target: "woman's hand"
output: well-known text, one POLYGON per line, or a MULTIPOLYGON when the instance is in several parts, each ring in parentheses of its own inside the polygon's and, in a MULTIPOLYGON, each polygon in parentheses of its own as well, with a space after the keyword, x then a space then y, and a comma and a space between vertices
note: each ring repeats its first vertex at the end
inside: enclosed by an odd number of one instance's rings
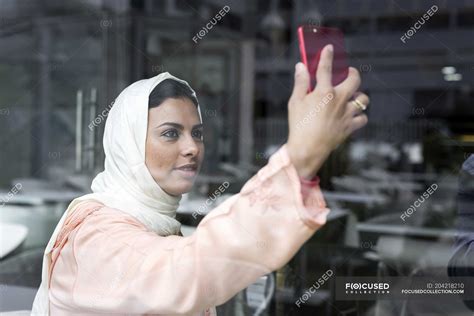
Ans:
POLYGON ((294 89, 288 103, 289 136, 287 146, 291 160, 300 176, 308 179, 314 176, 332 151, 356 130, 364 126, 367 122, 367 117, 356 102, 349 100, 353 97, 358 100, 358 104, 368 105, 369 101, 368 96, 357 91, 361 81, 358 71, 350 66, 348 76, 343 82, 336 86, 332 87, 332 72, 333 50, 332 45, 327 45, 322 51, 316 75, 317 81, 316 87, 312 92, 307 93, 310 83, 309 74, 304 64, 300 63, 296 64, 294 89))

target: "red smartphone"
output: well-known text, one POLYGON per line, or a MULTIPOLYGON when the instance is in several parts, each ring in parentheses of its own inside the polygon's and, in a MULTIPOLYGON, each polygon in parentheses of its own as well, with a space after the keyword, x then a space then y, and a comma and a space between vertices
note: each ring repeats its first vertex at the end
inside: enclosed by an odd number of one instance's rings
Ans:
POLYGON ((328 44, 332 44, 334 48, 332 72, 332 83, 334 87, 348 77, 348 66, 345 48, 344 45, 344 37, 342 31, 336 28, 322 27, 307 25, 302 26, 298 27, 299 48, 302 62, 307 66, 311 80, 311 85, 308 92, 312 91, 317 83, 316 80, 316 73, 322 49, 328 44))

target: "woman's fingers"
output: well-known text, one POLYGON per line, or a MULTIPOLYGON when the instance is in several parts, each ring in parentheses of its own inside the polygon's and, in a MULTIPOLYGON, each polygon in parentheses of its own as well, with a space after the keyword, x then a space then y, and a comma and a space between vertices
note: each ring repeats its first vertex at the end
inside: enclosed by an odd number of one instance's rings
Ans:
POLYGON ((318 88, 322 88, 324 92, 332 88, 332 74, 333 52, 333 45, 330 44, 325 46, 322 51, 321 54, 316 74, 316 79, 318 88))
POLYGON ((368 118, 365 114, 361 114, 352 118, 352 120, 349 129, 349 134, 352 134, 355 130, 359 129, 367 124, 368 120, 368 118))
POLYGON ((294 101, 303 99, 306 96, 310 82, 309 74, 306 67, 303 63, 299 62, 295 65, 294 87, 290 100, 294 100, 294 101))
POLYGON ((347 100, 351 98, 358 89, 361 83, 361 78, 359 73, 358 70, 352 67, 349 67, 348 73, 348 77, 341 83, 335 87, 336 92, 342 96, 344 96, 347 100))
POLYGON ((362 107, 366 107, 369 105, 370 101, 369 97, 365 94, 359 91, 354 94, 352 100, 348 101, 347 106, 348 116, 352 117, 359 114, 363 111, 362 107))

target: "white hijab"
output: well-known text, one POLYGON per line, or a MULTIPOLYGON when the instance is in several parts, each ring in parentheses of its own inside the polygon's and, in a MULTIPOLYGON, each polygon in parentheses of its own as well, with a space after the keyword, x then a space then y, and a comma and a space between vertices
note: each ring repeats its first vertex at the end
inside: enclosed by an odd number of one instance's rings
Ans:
MULTIPOLYGON (((51 262, 51 251, 68 214, 81 202, 85 200, 96 200, 110 207, 119 209, 135 217, 147 227, 161 236, 175 235, 179 233, 181 225, 175 218, 181 196, 172 196, 163 191, 154 180, 145 164, 145 148, 148 118, 148 103, 149 95, 158 84, 166 79, 172 79, 183 83, 189 87, 196 98, 195 93, 186 81, 177 78, 166 72, 151 78, 138 81, 125 88, 116 99, 107 117, 103 140, 105 155, 104 171, 100 173, 94 178, 91 187, 93 193, 82 196, 72 201, 58 223, 45 250, 42 269, 42 281, 35 298, 32 308, 32 315, 49 315, 49 269, 51 262)), ((202 124, 201 110, 198 104, 199 117, 202 124)))

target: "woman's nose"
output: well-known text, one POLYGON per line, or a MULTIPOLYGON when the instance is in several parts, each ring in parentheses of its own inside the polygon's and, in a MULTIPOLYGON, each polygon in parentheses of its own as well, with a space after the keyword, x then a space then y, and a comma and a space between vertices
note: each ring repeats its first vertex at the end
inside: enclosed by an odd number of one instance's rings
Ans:
POLYGON ((182 152, 184 156, 196 156, 199 152, 199 148, 194 139, 190 136, 185 138, 187 139, 184 141, 183 148, 182 152))

